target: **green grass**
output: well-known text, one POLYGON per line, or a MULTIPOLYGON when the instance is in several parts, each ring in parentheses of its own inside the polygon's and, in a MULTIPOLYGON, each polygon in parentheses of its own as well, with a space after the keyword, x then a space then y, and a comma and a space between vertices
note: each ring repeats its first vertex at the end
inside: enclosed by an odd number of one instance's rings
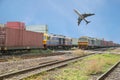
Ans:
POLYGON ((46 49, 48 50, 32 50, 31 49, 30 54, 48 54, 52 53, 52 50, 46 49))
POLYGON ((47 76, 46 77, 47 73, 43 74, 40 74, 36 76, 30 77, 23 80, 87 80, 93 75, 104 73, 106 71, 114 64, 120 60, 120 55, 110 54, 97 54, 95 55, 89 56, 89 57, 75 63, 73 63, 69 64, 66 68, 60 69, 59 72, 50 73, 49 75, 53 75, 51 76, 47 76))

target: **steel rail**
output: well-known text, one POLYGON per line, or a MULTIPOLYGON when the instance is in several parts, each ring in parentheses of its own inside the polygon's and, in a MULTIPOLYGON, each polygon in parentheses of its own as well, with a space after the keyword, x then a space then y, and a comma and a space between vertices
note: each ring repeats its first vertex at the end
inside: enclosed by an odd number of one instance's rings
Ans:
POLYGON ((105 80, 106 76, 107 78, 108 76, 111 72, 115 70, 115 69, 120 63, 120 61, 119 61, 114 65, 106 72, 96 79, 99 80, 105 80))

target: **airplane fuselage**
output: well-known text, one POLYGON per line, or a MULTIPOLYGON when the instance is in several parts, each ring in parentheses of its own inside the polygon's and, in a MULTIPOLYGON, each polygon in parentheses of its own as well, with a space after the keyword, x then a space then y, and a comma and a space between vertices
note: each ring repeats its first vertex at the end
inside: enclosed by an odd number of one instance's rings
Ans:
POLYGON ((81 19, 82 19, 86 22, 88 22, 85 18, 85 17, 81 15, 78 11, 74 9, 74 11, 78 14, 81 19))

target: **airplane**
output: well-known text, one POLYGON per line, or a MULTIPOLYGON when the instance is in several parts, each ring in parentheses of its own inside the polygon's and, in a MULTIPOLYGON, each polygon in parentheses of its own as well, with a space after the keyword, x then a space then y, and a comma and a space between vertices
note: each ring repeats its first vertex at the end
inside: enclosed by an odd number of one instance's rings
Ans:
POLYGON ((78 21, 78 27, 80 23, 83 19, 86 23, 87 24, 91 22, 89 20, 88 22, 85 18, 89 16, 96 15, 94 14, 90 14, 92 13, 86 14, 87 13, 83 14, 79 14, 81 13, 79 12, 75 9, 74 8, 75 13, 79 16, 78 21))

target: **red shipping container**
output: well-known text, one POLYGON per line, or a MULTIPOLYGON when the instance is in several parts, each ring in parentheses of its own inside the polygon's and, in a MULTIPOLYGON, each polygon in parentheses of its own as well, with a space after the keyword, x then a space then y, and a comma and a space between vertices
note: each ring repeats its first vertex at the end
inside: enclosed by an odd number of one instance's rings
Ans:
POLYGON ((3 47, 7 49, 24 49, 29 47, 30 48, 43 48, 43 42, 42 44, 43 40, 43 33, 39 33, 23 30, 10 28, 4 27, 5 28, 0 28, 0 48, 3 47))
POLYGON ((25 23, 21 22, 7 22, 6 25, 6 27, 10 28, 19 29, 25 30, 25 23))
POLYGON ((104 46, 107 47, 107 41, 102 41, 104 42, 104 46))
POLYGON ((24 33, 23 38, 23 42, 24 40, 23 44, 24 46, 31 47, 36 47, 43 46, 43 42, 42 44, 43 38, 43 33, 39 33, 30 31, 24 31, 23 35, 24 33), (41 37, 41 35, 42 35, 42 36, 41 37), (41 41, 40 42, 40 40, 41 40, 41 41))

